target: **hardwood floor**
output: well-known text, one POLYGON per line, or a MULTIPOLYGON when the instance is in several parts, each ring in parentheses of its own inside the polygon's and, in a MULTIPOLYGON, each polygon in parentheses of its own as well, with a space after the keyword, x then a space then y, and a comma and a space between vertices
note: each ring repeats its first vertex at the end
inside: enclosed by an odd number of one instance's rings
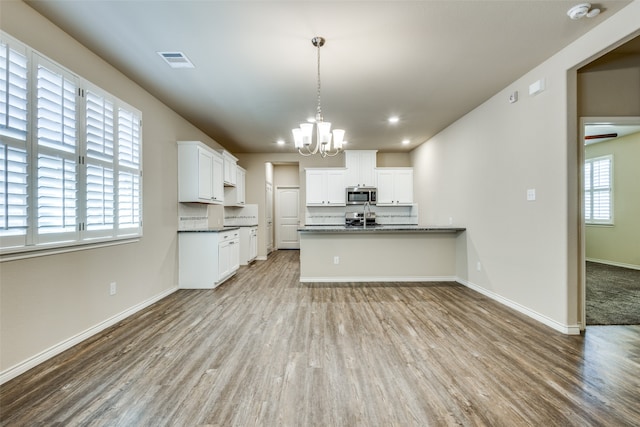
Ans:
POLYGON ((278 251, 266 260, 244 268, 232 279, 215 290, 181 290, 98 335, 3 385, 0 391, 1 426, 61 425, 120 426, 435 426, 458 425, 525 426, 632 426, 640 419, 640 326, 589 327, 584 336, 565 336, 456 283, 398 283, 302 284, 298 282, 298 251, 278 251))

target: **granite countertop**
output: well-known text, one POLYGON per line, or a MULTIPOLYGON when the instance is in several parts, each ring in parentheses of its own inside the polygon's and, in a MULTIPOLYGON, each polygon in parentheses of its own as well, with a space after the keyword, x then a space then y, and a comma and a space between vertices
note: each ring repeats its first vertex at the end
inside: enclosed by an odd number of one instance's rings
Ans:
POLYGON ((431 226, 409 225, 379 225, 365 227, 360 226, 330 225, 308 225, 299 227, 298 231, 302 232, 321 233, 335 232, 344 233, 368 233, 379 232, 383 233, 390 232, 406 232, 429 233, 453 233, 465 231, 467 228, 450 226, 431 226))
POLYGON ((227 227, 214 227, 198 229, 180 230, 178 230, 178 233, 195 232, 210 232, 215 233, 228 231, 237 230, 241 227, 235 226, 229 226, 227 227))

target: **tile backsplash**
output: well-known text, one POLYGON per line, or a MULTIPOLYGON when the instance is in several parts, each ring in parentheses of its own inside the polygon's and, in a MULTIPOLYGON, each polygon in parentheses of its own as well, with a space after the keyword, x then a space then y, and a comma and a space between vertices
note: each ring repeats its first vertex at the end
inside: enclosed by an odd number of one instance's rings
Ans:
MULTIPOLYGON (((305 225, 343 225, 345 222, 345 214, 348 212, 363 212, 363 206, 359 205, 353 205, 344 207, 306 207, 305 212, 305 225)), ((376 223, 381 224, 408 225, 418 225, 418 204, 410 206, 371 206, 371 212, 375 212, 376 216, 376 223)))

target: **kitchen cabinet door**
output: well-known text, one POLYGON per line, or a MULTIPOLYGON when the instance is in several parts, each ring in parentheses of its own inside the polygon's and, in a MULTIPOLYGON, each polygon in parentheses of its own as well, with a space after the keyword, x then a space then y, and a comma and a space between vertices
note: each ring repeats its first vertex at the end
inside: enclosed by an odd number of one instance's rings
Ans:
POLYGON ((224 166, 222 157, 214 152, 212 173, 213 177, 212 190, 212 198, 215 204, 220 204, 224 203, 224 191, 223 174, 223 170, 224 166))
POLYGON ((199 141, 178 141, 178 202, 189 202, 213 204, 218 204, 223 203, 222 179, 221 172, 221 157, 214 151, 199 141))
POLYGON ((213 154, 199 147, 198 148, 198 182, 197 187, 198 199, 208 201, 213 199, 213 154))
POLYGON ((235 186, 237 182, 237 175, 236 171, 238 159, 226 150, 222 150, 221 154, 222 154, 224 162, 224 185, 231 186, 235 186))
POLYGON ((237 172, 236 191, 237 197, 236 201, 238 205, 244 205, 246 196, 245 195, 246 187, 245 183, 246 177, 246 171, 244 168, 237 166, 237 172))
POLYGON ((327 204, 331 206, 346 206, 345 181, 345 170, 327 170, 326 175, 326 196, 327 204))
POLYGON ((306 205, 311 206, 346 206, 345 193, 345 170, 336 168, 315 168, 306 170, 306 205))
POLYGON ((377 150, 345 150, 345 163, 346 167, 345 184, 346 187, 359 186, 376 186, 376 178, 375 174, 376 160, 376 154, 377 150))
POLYGON ((394 181, 394 192, 395 196, 396 204, 403 205, 409 205, 413 203, 413 169, 402 169, 395 172, 394 181))
POLYGON ((236 168, 236 183, 235 187, 228 186, 224 187, 224 202, 225 206, 244 206, 245 202, 245 182, 246 170, 238 165, 236 168))
POLYGON ((396 206, 413 204, 413 168, 379 168, 376 170, 377 180, 377 205, 394 205, 396 206))
POLYGON ((322 205, 326 203, 326 173, 322 170, 306 170, 306 205, 322 205))

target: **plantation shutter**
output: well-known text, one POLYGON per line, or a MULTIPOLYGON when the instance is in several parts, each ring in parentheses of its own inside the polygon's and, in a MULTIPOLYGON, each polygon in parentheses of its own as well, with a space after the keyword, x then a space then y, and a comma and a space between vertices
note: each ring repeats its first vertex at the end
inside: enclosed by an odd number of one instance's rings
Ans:
POLYGON ((118 227, 118 234, 141 234, 142 220, 141 212, 142 200, 141 165, 141 123, 140 114, 129 107, 120 107, 118 111, 118 227))
POLYGON ((3 247, 22 246, 26 245, 26 238, 28 227, 28 162, 26 145, 28 125, 27 119, 28 99, 27 91, 28 73, 28 63, 25 50, 13 45, 3 37, 0 41, 0 235, 3 247))
POLYGON ((600 158, 588 159, 585 163, 585 218, 586 222, 591 223, 612 224, 613 217, 612 200, 612 156, 598 157, 600 158))
POLYGON ((17 51, 12 48, 6 43, 3 40, 0 44, 0 135, 22 141, 26 141, 28 123, 27 120, 27 111, 28 105, 27 98, 27 58, 25 54, 17 51))
POLYGON ((86 229, 85 238, 90 238, 113 235, 115 224, 115 189, 114 156, 114 103, 109 97, 100 93, 97 89, 91 88, 86 91, 85 105, 86 177, 86 229))
POLYGON ((136 237, 142 235, 142 155, 141 112, 47 58, 0 30, 0 253, 11 253, 39 249, 43 246, 55 247, 136 237))
POLYGON ((45 243, 55 241, 76 240, 78 220, 78 180, 77 161, 78 157, 76 96, 77 92, 76 79, 58 67, 39 57, 37 61, 36 94, 36 133, 37 149, 36 222, 37 243, 45 243))

